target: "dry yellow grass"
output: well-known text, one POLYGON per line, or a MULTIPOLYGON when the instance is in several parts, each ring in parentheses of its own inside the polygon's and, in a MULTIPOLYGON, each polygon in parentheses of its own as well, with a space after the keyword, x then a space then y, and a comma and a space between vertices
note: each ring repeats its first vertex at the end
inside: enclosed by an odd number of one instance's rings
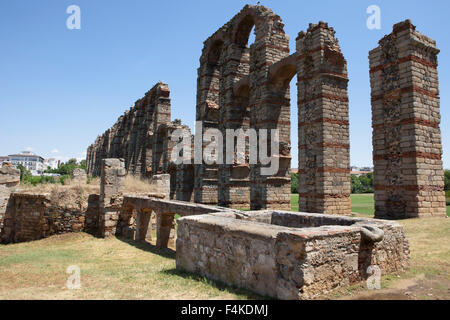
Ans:
POLYGON ((239 299, 254 298, 257 297, 243 290, 235 290, 192 275, 177 272, 175 268, 175 252, 169 249, 158 251, 152 244, 139 244, 114 238, 108 239, 98 239, 86 234, 79 234, 68 234, 28 243, 8 245, 0 245, 0 300, 9 299, 239 299), (81 271, 81 290, 69 290, 66 286, 66 281, 70 275, 66 273, 67 267, 73 265, 79 266, 81 271))
MULTIPOLYGON (((140 244, 115 238, 107 239, 99 239, 82 233, 58 236, 34 242, 0 246, 0 299, 232 299, 260 298, 246 291, 230 288, 193 275, 177 272, 175 266, 175 253, 171 250, 158 251, 152 244, 140 244), (69 265, 78 265, 81 269, 81 290, 70 290, 66 288, 66 281, 69 276, 65 271, 69 265)), ((400 222, 404 225, 411 247, 411 269, 406 273, 382 276, 382 291, 368 291, 363 283, 339 290, 323 298, 330 299, 450 299, 450 219, 413 219, 400 222)))
MULTIPOLYGON (((260 298, 247 291, 230 288, 193 275, 177 272, 175 266, 175 253, 171 250, 158 251, 152 244, 140 244, 115 238, 107 239, 99 239, 82 233, 57 236, 34 242, 0 246, 0 300, 5 299, 237 299, 260 298), (65 271, 69 265, 78 265, 81 269, 81 290, 70 290, 66 288, 66 281, 69 276, 65 271)), ((323 298, 332 299, 450 299, 450 219, 440 218, 414 219, 400 221, 410 242, 411 256, 411 270, 400 274, 384 275, 382 279, 382 291, 368 291, 363 283, 339 290, 323 298)), ((144 193, 151 192, 147 183, 129 176, 126 183, 127 192, 144 193)), ((98 180, 89 185, 80 186, 91 191, 98 187, 98 180)), ((80 188, 75 184, 62 187, 58 186, 57 190, 80 188)), ((47 190, 51 185, 38 189, 47 190)))
MULTIPOLYGON (((75 210, 86 211, 88 204, 88 198, 90 194, 100 194, 100 178, 94 178, 88 184, 73 181, 69 179, 64 181, 64 185, 58 184, 40 184, 36 186, 29 184, 25 184, 15 188, 11 191, 33 193, 45 193, 49 194, 52 205, 75 210)), ((147 181, 131 175, 128 175, 125 179, 125 193, 147 195, 151 193, 157 192, 156 187, 147 181)))
POLYGON ((147 180, 136 177, 132 175, 127 175, 125 179, 125 192, 127 193, 142 194, 147 194, 155 192, 158 192, 157 187, 156 189, 155 185, 151 185, 147 180))
POLYGON ((385 300, 400 299, 418 299, 422 300, 437 299, 450 299, 450 218, 425 218, 423 219, 411 219, 399 221, 405 229, 406 235, 410 243, 411 258, 410 261, 410 268, 407 272, 396 274, 383 276, 381 282, 382 290, 368 291, 363 283, 358 284, 351 287, 340 290, 329 295, 328 298, 335 299, 381 299, 385 300))

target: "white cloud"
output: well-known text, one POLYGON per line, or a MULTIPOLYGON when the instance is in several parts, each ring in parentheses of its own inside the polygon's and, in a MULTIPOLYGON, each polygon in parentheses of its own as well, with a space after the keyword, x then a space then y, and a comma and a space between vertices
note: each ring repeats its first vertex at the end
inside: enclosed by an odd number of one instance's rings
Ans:
POLYGON ((31 152, 35 150, 33 147, 28 146, 28 147, 25 148, 25 151, 31 152))
POLYGON ((56 149, 54 149, 50 152, 53 154, 59 153, 59 150, 55 148, 56 149))

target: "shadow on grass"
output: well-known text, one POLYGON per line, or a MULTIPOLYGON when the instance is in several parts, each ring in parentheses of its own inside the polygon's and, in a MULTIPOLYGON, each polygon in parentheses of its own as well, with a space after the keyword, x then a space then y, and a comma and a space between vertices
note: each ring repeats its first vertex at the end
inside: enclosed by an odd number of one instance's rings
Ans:
POLYGON ((206 284, 219 290, 219 291, 226 292, 240 296, 245 299, 256 300, 272 300, 272 297, 262 296, 257 294, 246 289, 240 288, 233 286, 228 285, 220 281, 211 280, 205 277, 192 273, 185 271, 174 269, 170 269, 168 270, 164 270, 160 272, 167 275, 173 275, 181 277, 185 279, 197 281, 206 284))
POLYGON ((148 242, 140 242, 133 240, 120 237, 116 237, 117 239, 138 249, 158 255, 163 257, 166 258, 175 260, 176 258, 176 251, 173 250, 169 248, 159 249, 154 245, 148 242))

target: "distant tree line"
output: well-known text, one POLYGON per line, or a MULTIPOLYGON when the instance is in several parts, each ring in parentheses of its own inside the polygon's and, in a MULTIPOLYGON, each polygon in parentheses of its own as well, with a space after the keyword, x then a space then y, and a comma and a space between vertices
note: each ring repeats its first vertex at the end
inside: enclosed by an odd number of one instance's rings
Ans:
MULTIPOLYGON (((374 186, 373 173, 369 173, 358 176, 351 174, 351 194, 374 193, 374 186)), ((296 194, 298 193, 298 173, 291 173, 291 193, 296 194)))
POLYGON ((71 159, 64 163, 60 164, 59 168, 53 169, 52 170, 49 166, 45 172, 45 173, 49 173, 58 174, 62 176, 65 175, 72 176, 74 169, 79 168, 86 170, 86 160, 83 160, 78 163, 76 159, 71 159))
POLYGON ((450 170, 445 170, 444 173, 445 186, 445 190, 448 191, 450 190, 450 170))
POLYGON ((21 183, 26 184, 30 184, 34 186, 40 184, 44 184, 48 183, 52 184, 59 183, 64 185, 67 181, 71 179, 74 169, 79 168, 86 169, 86 162, 87 161, 83 160, 78 163, 76 159, 71 159, 64 163, 60 164, 59 168, 53 169, 49 167, 43 172, 46 173, 59 174, 59 177, 47 176, 42 175, 40 176, 33 176, 30 171, 25 168, 24 166, 19 164, 17 167, 20 171, 20 179, 21 183))
POLYGON ((445 191, 447 203, 450 207, 450 170, 445 170, 444 175, 445 187, 445 191))
MULTIPOLYGON (((369 173, 365 174, 359 176, 351 175, 351 193, 355 194, 368 193, 374 193, 374 186, 373 173, 369 173)), ((444 173, 445 187, 445 191, 448 204, 450 206, 450 170, 445 170, 444 173)), ((298 173, 291 173, 291 193, 296 194, 298 193, 298 173)))

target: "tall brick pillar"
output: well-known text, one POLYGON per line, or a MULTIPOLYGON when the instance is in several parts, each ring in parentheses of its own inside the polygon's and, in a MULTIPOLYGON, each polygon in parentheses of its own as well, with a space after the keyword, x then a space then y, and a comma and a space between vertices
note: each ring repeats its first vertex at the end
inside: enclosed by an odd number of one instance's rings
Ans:
POLYGON ((413 217, 446 216, 443 166, 441 158, 442 151, 440 125, 440 105, 438 84, 437 61, 438 50, 435 41, 419 33, 409 19, 393 26, 393 32, 380 40, 378 47, 369 53, 371 89, 373 136, 373 146, 375 197, 375 218, 398 219, 413 217))
POLYGON ((267 168, 271 166, 263 164, 260 157, 261 146, 258 142, 258 163, 250 165, 250 178, 251 182, 250 197, 252 210, 269 209, 290 210, 290 187, 291 183, 290 176, 291 163, 290 126, 290 92, 289 84, 281 87, 277 87, 269 81, 269 68, 289 55, 289 37, 284 31, 284 25, 280 17, 271 11, 261 6, 256 6, 258 11, 262 18, 255 21, 255 42, 250 48, 249 93, 250 117, 250 127, 257 130, 259 142, 261 141, 261 129, 266 130, 268 139, 266 156, 278 158, 278 170, 270 175, 262 175, 262 168, 267 168), (271 140, 272 130, 278 130, 279 154, 275 156, 275 150, 271 150, 271 140))
POLYGON ((349 127, 347 84, 348 82, 346 61, 341 51, 333 29, 325 22, 320 22, 316 25, 311 23, 306 33, 300 31, 297 41, 298 100, 299 152, 299 210, 303 212, 311 212, 343 215, 347 215, 351 213, 350 196, 349 127))
MULTIPOLYGON (((198 68, 197 91, 196 120, 202 124, 202 136, 209 129, 218 129, 219 125, 219 94, 221 67, 220 57, 222 52, 223 40, 212 41, 211 47, 205 45, 200 60, 200 67, 198 68)), ((207 165, 202 162, 202 164, 198 163, 194 165, 194 201, 197 203, 209 204, 213 205, 218 203, 218 164, 207 165)), ((200 141, 203 150, 210 142, 200 141)), ((196 132, 197 136, 201 132, 196 132)))
POLYGON ((99 235, 103 237, 107 237, 115 235, 120 209, 122 207, 124 186, 124 181, 126 174, 124 159, 103 159, 102 162, 101 174, 100 195, 99 224, 99 235))

